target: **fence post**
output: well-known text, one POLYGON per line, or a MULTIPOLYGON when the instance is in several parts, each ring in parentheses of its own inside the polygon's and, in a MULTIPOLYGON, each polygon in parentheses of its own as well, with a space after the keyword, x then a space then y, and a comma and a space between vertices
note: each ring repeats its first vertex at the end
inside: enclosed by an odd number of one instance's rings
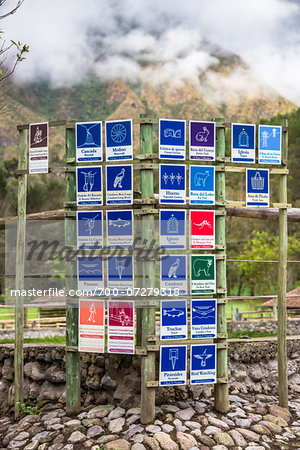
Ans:
MULTIPOLYGON (((76 262, 73 257, 70 261, 66 256, 65 266, 66 280, 66 408, 67 414, 74 414, 80 412, 81 393, 80 390, 80 353, 69 348, 78 345, 78 297, 68 297, 68 293, 70 289, 77 289, 77 281, 76 277, 77 269, 76 262)), ((75 156, 76 151, 75 146, 75 128, 68 128, 68 123, 66 126, 66 166, 74 166, 75 156)), ((76 173, 67 171, 65 177, 65 198, 66 202, 76 202, 76 173)), ((65 216, 65 243, 66 247, 76 245, 76 222, 75 217, 71 217, 65 216)), ((71 211, 73 207, 66 204, 65 211, 71 211)))
MULTIPOLYGON (((20 416, 20 408, 19 403, 22 403, 24 398, 23 385, 23 367, 24 363, 23 348, 24 307, 23 302, 23 297, 17 294, 16 296, 15 315, 15 335, 14 358, 14 399, 15 417, 20 416)), ((16 262, 16 276, 15 287, 17 291, 24 289, 24 275, 25 253, 26 214, 27 182, 27 173, 18 174, 18 212, 17 235, 16 262)), ((19 130, 19 153, 18 170, 27 170, 27 129, 19 130)))
POLYGON ((276 297, 274 298, 273 299, 273 320, 276 321, 278 320, 277 307, 277 297, 276 297))
POLYGON ((231 320, 232 322, 235 321, 236 317, 235 319, 235 315, 234 306, 235 308, 234 302, 235 301, 231 300, 231 320))
MULTIPOLYGON (((216 183, 216 214, 216 222, 215 226, 216 240, 216 246, 217 254, 224 259, 217 259, 216 264, 217 303, 217 333, 227 333, 226 300, 226 229, 225 216, 226 212, 225 203, 225 171, 219 170, 224 167, 225 147, 225 130, 223 117, 215 119, 216 125, 216 170, 216 183)), ((221 348, 217 350, 217 377, 223 379, 223 382, 215 384, 215 407, 217 411, 224 413, 229 410, 228 381, 228 350, 226 344, 225 348, 221 348)), ((227 337, 216 340, 219 343, 227 344, 227 337)))
MULTIPOLYGON (((287 208, 282 206, 279 210, 279 253, 278 276, 278 372, 279 394, 279 403, 281 407, 288 408, 288 385, 287 362, 287 344, 286 335, 287 331, 286 306, 286 294, 287 272, 287 254, 288 238, 287 215, 287 208)), ((279 177, 279 202, 286 205, 287 203, 287 175, 282 173, 279 177)), ((287 166, 288 154, 288 134, 287 130, 283 130, 282 137, 282 162, 287 166)), ((287 119, 282 119, 282 126, 287 127, 288 123, 287 119)))
MULTIPOLYGON (((142 356, 141 367, 141 423, 145 424, 152 423, 155 417, 155 388, 151 388, 147 387, 147 381, 155 380, 155 352, 150 352, 146 356, 142 356)), ((141 344, 144 348, 148 344, 147 339, 149 335, 155 335, 155 307, 143 307, 141 313, 141 323, 142 327, 141 334, 141 344)), ((141 169, 141 193, 142 199, 154 198, 153 169, 141 169)), ((140 125, 140 148, 141 154, 152 153, 152 123, 144 123, 140 125)), ((154 238, 155 228, 154 215, 150 213, 142 215, 142 241, 146 241, 146 246, 149 247, 154 238)), ((145 260, 142 264, 142 287, 152 287, 155 282, 155 260, 145 260)), ((153 115, 147 114, 141 114, 140 118, 151 119, 153 115)), ((152 209, 153 205, 143 205, 143 210, 152 209)), ((151 163, 152 159, 142 161, 146 163, 151 163)))

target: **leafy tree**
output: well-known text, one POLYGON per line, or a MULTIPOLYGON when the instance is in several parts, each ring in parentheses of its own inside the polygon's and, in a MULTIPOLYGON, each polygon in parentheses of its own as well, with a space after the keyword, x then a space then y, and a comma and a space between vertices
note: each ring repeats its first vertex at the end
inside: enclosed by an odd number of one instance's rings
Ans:
POLYGON ((61 208, 63 204, 64 194, 64 184, 58 180, 52 179, 50 180, 40 179, 31 184, 28 186, 27 201, 27 213, 31 213, 40 211, 45 210, 52 210, 56 209, 61 208))
MULTIPOLYGON (((4 35, 3 31, 0 27, 0 113, 3 113, 7 111, 7 106, 5 102, 5 95, 7 91, 5 84, 7 80, 14 72, 18 64, 24 60, 25 58, 24 54, 29 52, 29 46, 18 41, 10 40, 7 44, 7 42, 3 35, 4 35), (8 63, 7 64, 8 56, 11 56, 13 50, 12 62, 8 63)), ((6 13, 0 16, 0 21, 15 13, 20 7, 24 0, 18 0, 14 8, 10 10, 6 13)), ((0 0, 0 8, 8 1, 6 0, 0 0)))
MULTIPOLYGON (((269 262, 249 262, 249 260, 266 261, 278 261, 279 241, 278 236, 273 236, 265 231, 257 231, 253 230, 250 241, 247 241, 238 257, 246 262, 241 262, 237 265, 239 273, 239 277, 243 280, 244 285, 247 285, 250 289, 250 295, 263 295, 274 294, 276 291, 278 264, 269 262)), ((299 259, 300 255, 300 243, 296 236, 292 236, 288 238, 288 259, 299 259)), ((293 288, 293 284, 297 278, 299 269, 293 268, 289 264, 288 269, 288 279, 293 288)))

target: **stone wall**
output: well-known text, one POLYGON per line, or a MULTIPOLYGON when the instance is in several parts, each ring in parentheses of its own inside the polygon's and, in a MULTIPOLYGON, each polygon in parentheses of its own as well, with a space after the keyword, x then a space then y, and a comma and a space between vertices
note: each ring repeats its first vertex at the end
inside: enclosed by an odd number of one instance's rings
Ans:
MULTIPOLYGON (((114 403, 124 407, 139 406, 140 380, 140 357, 127 355, 113 355, 87 354, 82 353, 81 358, 81 369, 82 403, 86 405, 114 403)), ((278 389, 277 376, 277 359, 276 342, 263 342, 255 343, 251 342, 235 343, 230 342, 229 347, 229 376, 231 393, 245 392, 250 393, 276 394, 278 389)), ((38 345, 24 344, 24 380, 25 396, 31 396, 40 404, 51 402, 65 404, 65 347, 54 345, 38 345)), ((13 345, 0 345, 0 412, 7 412, 13 404, 13 345)), ((197 399, 210 396, 213 385, 200 386, 169 387, 157 389, 157 404, 168 403, 174 400, 197 399)), ((290 389, 300 392, 300 351, 299 340, 290 340, 288 344, 289 372, 289 381, 290 389)))
MULTIPOLYGON (((239 331, 248 330, 260 332, 266 332, 277 333, 277 321, 271 320, 267 321, 241 321, 227 322, 227 327, 230 332, 235 330, 239 331)), ((300 334, 300 319, 288 319, 287 322, 287 335, 293 335, 300 334)))
MULTIPOLYGON (((25 339, 28 338, 38 338, 40 339, 48 337, 54 337, 58 336, 63 337, 66 335, 66 328, 64 327, 44 327, 42 328, 24 328, 23 332, 23 336, 25 339)), ((0 332, 0 339, 14 339, 15 337, 15 330, 13 329, 1 329, 0 332)))

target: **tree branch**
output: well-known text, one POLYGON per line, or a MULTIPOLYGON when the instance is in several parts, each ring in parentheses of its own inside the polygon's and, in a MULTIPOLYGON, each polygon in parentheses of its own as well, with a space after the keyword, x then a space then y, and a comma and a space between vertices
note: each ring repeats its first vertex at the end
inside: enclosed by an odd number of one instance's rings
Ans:
MULTIPOLYGON (((14 9, 13 9, 5 14, 1 16, 0 15, 0 20, 2 20, 7 17, 14 14, 19 8, 23 2, 25 0, 18 0, 17 4, 14 9)), ((5 0, 0 0, 0 7, 7 1, 5 0)))

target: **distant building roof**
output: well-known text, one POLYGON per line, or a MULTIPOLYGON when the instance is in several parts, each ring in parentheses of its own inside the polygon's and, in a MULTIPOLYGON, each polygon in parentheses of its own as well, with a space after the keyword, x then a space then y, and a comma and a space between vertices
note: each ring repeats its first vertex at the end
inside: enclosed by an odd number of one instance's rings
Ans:
MULTIPOLYGON (((298 287, 291 291, 286 294, 287 295, 286 300, 287 308, 299 308, 300 310, 300 287, 298 287)), ((271 307, 273 306, 273 299, 276 297, 273 297, 273 298, 269 300, 262 304, 262 306, 266 306, 271 307)), ((278 297, 276 301, 278 305, 278 297)))

